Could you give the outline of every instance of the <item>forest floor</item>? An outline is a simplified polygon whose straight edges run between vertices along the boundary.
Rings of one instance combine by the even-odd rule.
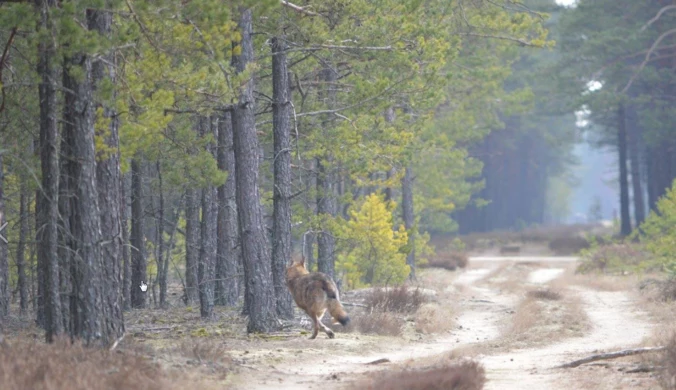
[[[341,330],[341,325],[335,325],[336,339],[329,339],[322,333],[314,340],[309,340],[310,322],[298,311],[296,320],[288,322],[284,331],[268,335],[246,335],[244,319],[233,310],[218,308],[215,320],[201,321],[198,308],[182,307],[178,302],[170,309],[136,310],[126,314],[127,333],[117,352],[139,354],[158,364],[171,377],[190,381],[192,388],[275,389],[341,389],[370,387],[377,374],[438,365],[443,362],[473,360],[482,363],[486,374],[486,389],[659,389],[657,374],[650,369],[654,363],[647,354],[586,364],[576,368],[562,369],[556,366],[596,353],[662,344],[675,310],[672,304],[660,304],[650,300],[638,287],[640,279],[626,276],[584,276],[575,274],[576,257],[471,257],[467,268],[453,272],[442,269],[421,269],[417,284],[431,300],[415,313],[402,316],[403,332],[395,337]],[[370,315],[363,310],[363,297],[369,291],[351,291],[341,297],[353,319]],[[34,327],[10,327],[5,329],[6,340],[41,340],[42,332]],[[177,302],[178,290],[170,292]]]

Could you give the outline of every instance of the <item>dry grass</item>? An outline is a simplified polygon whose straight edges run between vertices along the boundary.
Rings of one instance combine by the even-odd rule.
[[[387,312],[374,312],[355,316],[354,316],[348,326],[337,329],[333,327],[333,331],[337,330],[340,332],[351,332],[356,331],[365,334],[374,334],[388,336],[399,336],[402,334],[405,321],[403,317]]]
[[[414,313],[422,305],[428,301],[428,297],[417,288],[413,289],[403,285],[402,286],[391,288],[377,288],[372,290],[365,298],[365,303],[369,311],[393,312],[402,313]]]
[[[52,344],[34,343],[17,343],[11,346],[0,346],[0,387],[5,390],[43,389],[58,390],[84,389],[170,389],[180,387],[166,379],[167,375],[162,369],[140,356],[119,351],[111,352],[102,349],[86,348],[78,343],[72,344],[67,340],[60,340]]]
[[[548,288],[543,289],[531,290],[526,293],[527,297],[532,298],[538,300],[548,300],[552,301],[557,300],[561,300],[562,296],[560,292],[552,290]]]
[[[464,268],[468,265],[469,259],[467,253],[457,252],[451,252],[447,253],[439,253],[433,258],[428,260],[427,263],[422,264],[418,267],[423,268],[441,268],[453,271],[459,268]]]
[[[426,304],[419,308],[415,317],[415,330],[420,333],[426,334],[441,333],[450,330],[454,325],[454,321],[451,312],[437,304]]]
[[[227,364],[232,362],[227,350],[224,345],[213,341],[209,342],[195,339],[188,339],[179,344],[177,351],[182,356],[190,358],[201,364],[209,363],[222,364]]]
[[[660,361],[662,368],[660,375],[660,382],[664,389],[676,389],[676,334],[673,334],[666,346],[666,350],[662,354]]]
[[[459,363],[448,363],[441,366],[423,369],[409,369],[401,371],[387,371],[374,374],[368,383],[362,383],[354,388],[361,389],[417,390],[482,390],[486,381],[485,371],[481,364],[473,361],[467,361]]]
[[[649,255],[639,244],[627,243],[612,243],[600,246],[584,257],[577,269],[577,273],[584,273],[599,272],[609,274],[623,274],[644,264],[649,260]]]
[[[574,255],[581,251],[581,250],[591,248],[588,240],[578,235],[573,235],[571,236],[567,236],[559,237],[555,238],[549,242],[548,246],[551,251],[556,255],[566,256],[570,255]]]
[[[662,282],[660,290],[660,297],[662,301],[667,302],[671,302],[676,301],[676,279],[668,279]]]

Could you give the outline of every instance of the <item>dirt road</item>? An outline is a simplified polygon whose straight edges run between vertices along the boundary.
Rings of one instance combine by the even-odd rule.
[[[454,356],[470,356],[484,364],[488,381],[485,389],[561,389],[580,388],[580,379],[570,370],[552,369],[557,365],[582,357],[594,351],[633,347],[639,344],[651,333],[651,325],[627,291],[600,291],[578,285],[568,285],[563,279],[575,265],[576,258],[534,257],[480,257],[470,259],[471,268],[454,273],[438,270],[427,270],[421,278],[425,286],[437,289],[440,304],[452,305],[457,314],[453,330],[447,333],[417,340],[372,337],[355,334],[340,334],[333,340],[319,338],[313,341],[299,338],[290,342],[288,347],[265,353],[250,368],[236,377],[233,384],[248,389],[269,389],[348,388],[370,371],[397,369],[427,359],[442,358],[452,352]],[[578,337],[553,337],[551,342],[540,342],[531,347],[512,343],[505,333],[527,291],[551,284],[564,285],[566,294],[575,298],[581,304],[581,313],[586,314],[587,327]],[[636,377],[627,377],[627,388],[642,388]],[[391,362],[381,365],[367,365],[367,363],[386,357]]]

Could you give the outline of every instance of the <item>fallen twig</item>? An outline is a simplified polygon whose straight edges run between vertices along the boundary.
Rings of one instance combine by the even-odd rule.
[[[126,334],[126,332],[125,332],[117,339],[115,341],[110,348],[109,351],[111,351],[111,352],[115,350],[119,344],[124,338]]]
[[[368,308],[368,306],[364,304],[354,303],[345,302],[341,302],[343,306],[359,307]]]
[[[600,360],[606,360],[652,352],[658,352],[665,349],[664,345],[659,347],[652,347],[632,349],[624,350],[613,352],[601,354],[592,355],[578,360],[555,367],[556,368],[574,368],[584,364]]]
[[[369,365],[375,365],[379,364],[392,362],[387,358],[380,358],[382,359],[377,359],[377,360],[366,363],[364,364]]]
[[[176,327],[174,326],[170,326],[172,327],[166,327],[148,328],[142,328],[142,331],[155,331],[168,330],[172,330]]]

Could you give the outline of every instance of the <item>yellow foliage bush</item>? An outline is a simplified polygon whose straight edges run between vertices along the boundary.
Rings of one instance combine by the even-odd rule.
[[[338,228],[340,237],[348,243],[348,248],[341,254],[337,255],[337,271],[343,273],[345,281],[350,288],[356,288],[376,284],[396,284],[401,283],[409,276],[410,268],[406,263],[406,249],[408,241],[408,234],[402,225],[397,230],[393,230],[393,223],[392,210],[395,204],[385,202],[383,196],[378,194],[371,194],[365,198],[359,209],[350,211],[351,218]]]

